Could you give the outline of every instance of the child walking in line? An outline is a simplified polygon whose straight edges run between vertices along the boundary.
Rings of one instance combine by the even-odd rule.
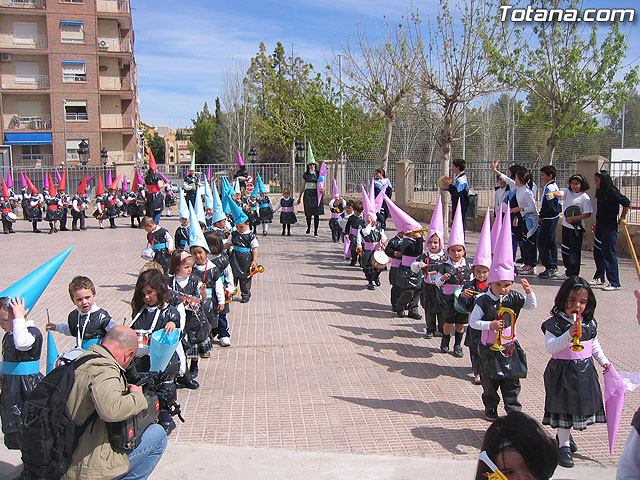
[[[249,219],[245,213],[238,207],[232,203],[231,210],[236,225],[236,229],[224,243],[225,247],[234,246],[230,256],[230,262],[233,272],[234,282],[239,285],[239,289],[241,293],[241,298],[240,303],[246,303],[250,301],[251,295],[252,278],[257,267],[258,249],[259,245],[255,233],[250,231]]]
[[[382,247],[386,244],[387,238],[381,225],[378,221],[378,217],[375,211],[375,206],[370,204],[368,193],[363,191],[363,202],[365,203],[366,217],[367,225],[360,230],[360,234],[357,238],[358,245],[357,248],[361,253],[363,271],[368,282],[367,289],[374,290],[375,288],[374,284],[380,286],[379,276],[383,270],[375,267],[372,262],[373,253]]]
[[[283,196],[277,206],[273,210],[274,214],[279,209],[281,209],[280,222],[282,225],[282,236],[286,235],[290,236],[291,225],[296,223],[297,219],[294,210],[294,206],[298,204],[296,200],[292,198],[289,189],[283,189]]]
[[[506,413],[522,410],[518,397],[521,389],[520,378],[526,377],[527,371],[526,354],[518,342],[515,327],[515,322],[522,309],[535,309],[537,305],[536,297],[526,279],[520,280],[526,296],[512,290],[515,276],[512,246],[510,215],[507,210],[505,216],[491,264],[488,279],[489,291],[477,299],[475,306],[469,317],[469,323],[471,327],[482,332],[476,360],[483,390],[482,399],[485,409],[485,418],[491,422],[498,418],[497,408],[500,400],[497,389],[500,389]]]
[[[258,210],[257,210],[259,221],[262,224],[263,236],[267,236],[268,232],[268,225],[273,222],[274,207],[272,201],[266,193],[261,191],[258,195],[257,199]]]
[[[390,301],[392,310],[394,310],[398,298],[402,290],[402,283],[399,277],[399,268],[401,264],[402,253],[400,252],[400,246],[405,233],[398,231],[396,235],[388,241],[385,247],[385,253],[390,259],[389,278],[389,282],[391,286]]]
[[[220,278],[223,285],[225,301],[225,305],[223,309],[218,311],[218,325],[211,330],[211,339],[214,340],[217,336],[221,346],[230,346],[230,338],[229,325],[227,316],[230,310],[230,303],[235,291],[233,274],[229,259],[224,249],[223,239],[221,235],[213,231],[205,232],[205,238],[211,254],[210,260],[222,274]]]
[[[337,184],[334,178],[333,191],[333,198],[329,202],[329,208],[331,212],[331,218],[329,222],[329,226],[332,234],[332,239],[335,244],[340,240],[342,231],[339,221],[347,203],[340,195],[340,193],[337,189]]]
[[[350,216],[345,226],[345,235],[348,235],[350,250],[350,266],[356,266],[356,262],[361,267],[361,261],[360,256],[357,252],[357,241],[360,228],[364,227],[364,222],[362,215],[363,207],[361,203],[355,203],[353,209],[353,215]]]
[[[154,253],[153,261],[158,262],[163,268],[165,273],[168,272],[169,262],[170,256],[174,249],[173,239],[169,232],[155,223],[151,217],[145,216],[139,225],[147,232],[147,240],[148,246],[153,249]]]
[[[344,245],[344,259],[351,259],[351,253],[350,242],[347,229],[346,230],[349,219],[354,213],[354,209],[355,203],[353,200],[348,200],[346,204],[345,208],[338,220],[341,230],[341,237],[343,241]]]
[[[569,469],[574,465],[572,453],[578,449],[570,434],[570,429],[582,431],[589,425],[596,423],[606,423],[602,394],[594,361],[607,370],[611,364],[605,355],[597,338],[597,323],[595,319],[596,298],[587,281],[579,276],[572,276],[563,283],[556,295],[551,313],[553,316],[544,322],[541,328],[545,335],[545,348],[552,356],[548,363],[544,373],[545,395],[545,405],[542,423],[557,429],[559,465]],[[572,345],[579,344],[583,349],[572,349]]]

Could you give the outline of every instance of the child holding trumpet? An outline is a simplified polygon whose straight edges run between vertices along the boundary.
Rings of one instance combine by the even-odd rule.
[[[593,358],[606,370],[611,366],[597,339],[597,323],[594,317],[596,298],[587,281],[579,276],[572,276],[563,283],[555,298],[554,305],[551,311],[552,316],[542,324],[542,329],[545,334],[545,348],[552,356],[544,372],[545,393],[545,410],[542,423],[556,429],[559,448],[558,456],[560,465],[569,469],[574,465],[572,454],[577,448],[570,435],[570,429],[581,430],[594,423],[606,423],[602,394]]]

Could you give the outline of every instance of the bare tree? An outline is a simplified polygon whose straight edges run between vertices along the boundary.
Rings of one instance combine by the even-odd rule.
[[[222,105],[224,112],[224,119],[223,126],[225,130],[225,153],[230,163],[234,163],[236,156],[236,149],[240,150],[244,155],[252,145],[254,133],[254,113],[250,103],[249,91],[246,85],[245,74],[247,66],[241,62],[233,62],[222,75]]]
[[[414,49],[410,48],[410,29],[408,23],[391,26],[386,22],[375,38],[370,38],[357,21],[353,45],[348,37],[340,47],[340,52],[333,51],[334,61],[330,70],[335,79],[339,77],[337,56],[342,55],[342,70],[346,77],[345,86],[383,114],[385,119],[385,135],[381,163],[383,169],[387,170],[393,125],[405,98],[414,90],[414,79],[418,58]]]

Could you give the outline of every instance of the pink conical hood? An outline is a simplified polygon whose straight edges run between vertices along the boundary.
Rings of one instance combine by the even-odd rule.
[[[377,218],[374,205],[372,203],[369,196],[366,191],[364,186],[361,184],[362,193],[363,201],[363,211],[365,220],[368,224],[368,219],[371,217],[375,219]]]
[[[384,201],[384,197],[385,193],[384,189],[381,189],[377,196],[375,198],[374,203],[376,212],[380,212]]]
[[[438,194],[436,205],[433,212],[426,237],[427,242],[434,234],[437,234],[440,240],[440,249],[444,248],[444,224],[442,204],[442,200],[441,195]]]
[[[458,202],[453,221],[450,234],[447,248],[456,245],[460,245],[465,246],[465,240],[464,227],[462,217],[461,204],[462,203]]]
[[[332,196],[335,197],[340,195],[336,179],[334,177],[333,181]]]
[[[20,171],[21,188],[27,188],[28,185],[24,174],[23,171]]]
[[[490,211],[488,207],[487,210],[480,235],[475,255],[473,261],[473,265],[481,265],[490,268],[491,266],[492,255],[491,242],[491,228]]]
[[[488,279],[488,283],[507,280],[514,281],[515,277],[511,226],[508,208],[504,216],[496,248],[494,252],[489,274]]]
[[[240,168],[241,167],[245,165],[242,157],[239,150],[237,150],[237,164]]]
[[[422,227],[419,222],[418,222],[396,205],[391,199],[384,195],[384,200],[386,203],[390,214],[396,227],[397,232],[407,233],[413,231],[421,229]]]
[[[369,192],[369,198],[373,206],[375,203],[375,178],[376,177],[372,178],[370,187]]]
[[[7,184],[8,188],[13,188],[14,184],[11,170],[9,169],[7,172]]]
[[[107,187],[111,186],[113,182],[111,170],[109,168],[106,179],[106,183]]]
[[[492,252],[496,251],[498,239],[499,237],[502,224],[503,206],[503,202],[499,206],[491,231],[491,246]]]

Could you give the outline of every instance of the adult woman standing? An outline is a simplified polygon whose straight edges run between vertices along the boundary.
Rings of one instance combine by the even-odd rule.
[[[147,191],[147,203],[146,207],[147,211],[147,216],[152,218],[155,224],[159,226],[160,219],[164,204],[161,189],[165,187],[165,184],[161,176],[157,171],[157,165],[152,152],[150,151],[149,169],[144,179]]]
[[[592,227],[594,234],[594,246],[593,250],[596,269],[593,280],[588,283],[592,285],[604,285],[605,272],[609,282],[603,289],[608,291],[619,290],[621,286],[619,280],[618,261],[615,249],[618,235],[618,225],[620,220],[625,219],[630,206],[630,200],[615,187],[609,174],[606,170],[601,170],[594,175],[597,205],[596,220]],[[618,219],[619,206],[624,207]]]
[[[377,168],[375,171],[374,188],[374,194],[376,198],[380,191],[384,191],[387,197],[391,199],[392,193],[392,187],[391,182],[385,175],[385,170],[381,168]],[[388,208],[385,201],[384,203],[383,201],[380,213],[383,219],[382,224],[382,228],[386,230],[386,221],[389,215]]]
[[[303,181],[297,201],[299,204],[304,194],[304,209],[307,225],[306,235],[310,235],[311,223],[312,216],[314,221],[314,236],[318,237],[319,216],[324,213],[324,208],[323,203],[318,201],[317,181],[318,182],[317,166],[313,155],[308,155],[307,168],[303,176]]]

